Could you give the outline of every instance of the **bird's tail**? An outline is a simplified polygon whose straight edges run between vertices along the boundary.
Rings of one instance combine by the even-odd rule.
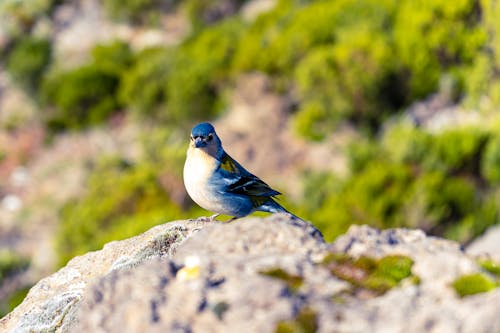
[[[285,213],[290,215],[295,218],[303,221],[303,219],[290,212],[287,210],[272,198],[270,198],[264,202],[257,210],[265,212],[274,213]]]
[[[307,221],[299,217],[292,213],[291,213],[278,203],[272,198],[268,198],[257,210],[266,212],[275,213],[283,213],[288,214],[293,217],[290,222],[294,225],[300,226],[306,230],[308,230],[309,234],[320,241],[325,242],[322,233],[314,225]]]

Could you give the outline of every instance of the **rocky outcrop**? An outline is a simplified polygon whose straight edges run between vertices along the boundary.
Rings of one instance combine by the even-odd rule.
[[[244,218],[228,224],[203,219],[173,222],[158,226],[137,237],[107,244],[103,249],[74,259],[64,268],[35,285],[23,303],[0,321],[0,331],[11,332],[51,331],[66,332],[268,332],[298,328],[305,332],[500,332],[500,319],[497,314],[500,303],[500,289],[460,298],[450,286],[457,277],[481,270],[474,258],[466,255],[457,243],[427,236],[422,231],[399,229],[381,231],[364,226],[353,226],[346,235],[340,237],[332,244],[325,243],[316,229],[309,224],[280,213],[266,218]],[[388,255],[402,255],[412,259],[411,276],[386,292],[371,292],[355,285],[352,279],[339,278],[326,263],[331,256],[381,258]],[[364,272],[345,265],[355,276]]]
[[[500,225],[494,225],[487,229],[485,233],[481,236],[474,240],[467,248],[467,253],[471,255],[491,258],[496,261],[500,261]]]

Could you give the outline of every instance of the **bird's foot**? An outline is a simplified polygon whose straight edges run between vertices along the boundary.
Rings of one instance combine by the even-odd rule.
[[[207,219],[211,222],[215,221],[215,219],[221,214],[215,214],[211,216]]]

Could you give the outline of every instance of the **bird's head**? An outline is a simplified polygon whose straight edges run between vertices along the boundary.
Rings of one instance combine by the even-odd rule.
[[[221,142],[217,135],[213,126],[209,123],[201,123],[192,128],[190,142],[191,147],[201,149],[213,156],[217,156],[221,148]]]

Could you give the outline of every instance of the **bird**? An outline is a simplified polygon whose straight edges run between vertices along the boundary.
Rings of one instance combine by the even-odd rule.
[[[209,218],[213,220],[221,214],[231,216],[231,221],[248,215],[256,211],[275,213],[285,213],[295,218],[302,220],[288,211],[276,201],[275,197],[282,194],[248,171],[244,167],[224,151],[221,141],[212,124],[206,122],[195,125],[192,129],[183,172],[184,185],[188,194],[196,204],[207,210],[216,213]]]

